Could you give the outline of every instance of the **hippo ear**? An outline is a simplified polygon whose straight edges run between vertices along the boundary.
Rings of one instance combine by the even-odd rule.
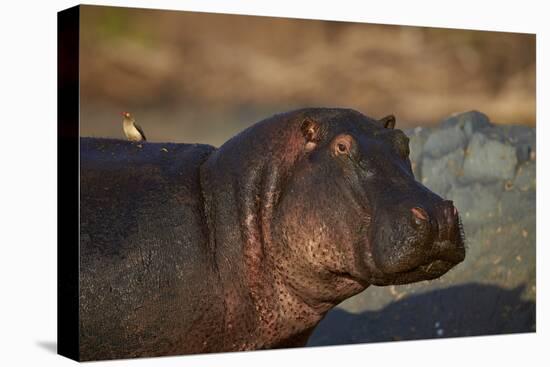
[[[393,115],[389,115],[379,120],[379,123],[385,128],[394,129],[396,122],[395,116]]]
[[[313,150],[316,146],[319,139],[319,126],[317,122],[311,119],[307,118],[301,123],[301,131],[306,141],[306,145],[305,147],[307,151]]]
[[[307,142],[314,142],[318,141],[319,130],[319,126],[317,122],[308,118],[306,118],[302,123],[301,127],[301,131],[303,135]]]

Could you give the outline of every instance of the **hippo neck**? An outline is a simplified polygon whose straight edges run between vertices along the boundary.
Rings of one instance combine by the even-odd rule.
[[[277,269],[276,261],[269,250],[273,243],[267,243],[267,237],[254,237],[255,243],[243,242],[243,238],[252,238],[251,223],[254,219],[248,215],[242,224],[238,215],[232,215],[231,212],[238,212],[240,197],[229,190],[224,196],[226,200],[223,207],[211,199],[218,197],[209,189],[204,189],[207,185],[202,185],[205,202],[205,214],[209,233],[208,246],[223,294],[224,310],[224,333],[232,344],[223,346],[224,351],[239,350],[251,350],[298,346],[305,345],[311,332],[333,304],[313,305],[303,300],[298,293],[287,285],[281,270]],[[230,228],[238,228],[244,232],[234,233]]]
[[[224,291],[226,333],[243,335],[238,349],[250,349],[267,348],[305,343],[310,332],[332,305],[318,309],[305,302],[284,283],[284,269],[277,269],[278,263],[271,250],[278,244],[273,243],[271,229],[274,208],[277,204],[284,182],[296,159],[300,149],[288,149],[289,141],[300,139],[292,135],[297,129],[281,126],[287,122],[280,122],[277,130],[290,135],[276,138],[285,142],[286,150],[274,148],[272,143],[275,139],[270,133],[269,121],[259,124],[233,138],[212,154],[201,167],[200,174],[209,239],[207,245]]]

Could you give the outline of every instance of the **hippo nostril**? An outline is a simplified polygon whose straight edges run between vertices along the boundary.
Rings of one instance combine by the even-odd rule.
[[[412,207],[411,211],[413,215],[414,222],[418,225],[422,225],[424,223],[428,221],[428,215],[425,210],[419,207]]]
[[[453,212],[455,208],[454,203],[453,201],[449,200],[444,200],[443,203],[443,207],[445,211]]]
[[[445,204],[444,211],[445,216],[448,221],[448,222],[453,223],[455,222],[458,216],[458,211],[456,207],[454,205],[453,201],[447,200],[443,203]]]
[[[454,205],[453,201],[449,200],[444,200],[439,206],[438,220],[439,228],[439,238],[442,240],[450,239],[456,237],[456,234],[459,227],[458,210]]]

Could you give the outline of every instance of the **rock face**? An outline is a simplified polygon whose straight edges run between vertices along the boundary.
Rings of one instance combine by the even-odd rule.
[[[404,132],[410,137],[410,157],[416,178],[426,186],[446,199],[453,200],[461,214],[466,237],[467,255],[464,262],[438,280],[385,288],[371,287],[362,293],[345,301],[327,315],[309,341],[309,345],[321,345],[493,334],[535,331],[535,305],[536,285],[535,272],[536,137],[534,128],[511,125],[505,126],[492,124],[487,116],[477,111],[471,111],[445,119],[438,127],[413,129]]]

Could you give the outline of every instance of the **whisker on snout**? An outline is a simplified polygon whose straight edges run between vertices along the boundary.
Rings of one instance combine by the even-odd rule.
[[[458,226],[459,230],[460,238],[462,241],[465,249],[467,249],[468,248],[463,225],[462,221],[460,217],[458,217]]]

